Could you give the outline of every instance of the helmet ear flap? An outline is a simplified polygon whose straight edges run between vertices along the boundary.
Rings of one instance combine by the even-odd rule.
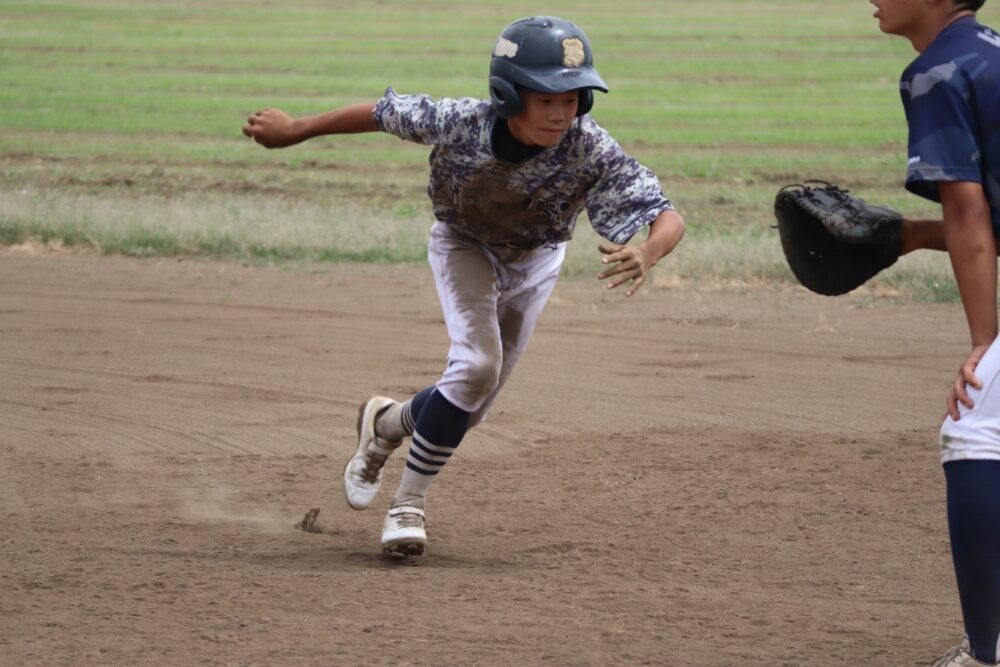
[[[491,76],[489,80],[490,96],[492,105],[499,116],[506,119],[515,116],[520,113],[523,107],[523,102],[514,84],[504,78],[497,76]]]
[[[588,113],[592,108],[594,104],[594,97],[593,90],[589,88],[585,88],[578,91],[578,107],[576,115],[578,116],[582,116]]]

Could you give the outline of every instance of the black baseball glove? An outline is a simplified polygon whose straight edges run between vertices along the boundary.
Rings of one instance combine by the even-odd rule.
[[[825,181],[811,180],[786,186],[776,194],[774,208],[783,252],[794,275],[805,287],[819,294],[832,296],[846,293],[858,287],[897,260],[901,249],[901,213],[889,207],[869,204],[837,186]]]

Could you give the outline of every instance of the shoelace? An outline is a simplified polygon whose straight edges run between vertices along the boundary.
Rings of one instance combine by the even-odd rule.
[[[378,475],[381,471],[388,457],[388,454],[383,455],[367,451],[365,457],[365,465],[361,472],[361,476],[364,481],[368,483],[374,483],[377,479]]]
[[[946,667],[956,658],[968,656],[972,656],[964,645],[960,645],[952,648],[937,660],[933,663],[932,667]]]
[[[418,514],[409,512],[404,512],[396,515],[396,521],[400,527],[409,528],[420,528],[423,526],[424,520],[422,516]]]

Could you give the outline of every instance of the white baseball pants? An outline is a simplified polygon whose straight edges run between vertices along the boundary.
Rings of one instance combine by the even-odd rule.
[[[957,422],[947,415],[940,431],[940,452],[942,464],[962,460],[1000,460],[1000,339],[996,339],[988,349],[974,373],[983,384],[981,391],[969,386],[968,393],[974,404],[972,410],[959,403],[960,418]]]
[[[451,403],[472,414],[470,426],[481,422],[524,351],[542,311],[554,287],[565,256],[565,243],[553,248],[543,247],[532,250],[521,250],[484,244],[458,232],[441,222],[435,222],[431,229],[428,254],[450,341],[446,370],[435,386]]]

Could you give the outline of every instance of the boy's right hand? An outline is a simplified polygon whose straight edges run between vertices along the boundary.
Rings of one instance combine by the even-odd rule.
[[[247,124],[242,127],[243,134],[251,138],[257,143],[267,148],[280,148],[292,145],[300,140],[296,138],[293,128],[294,119],[279,109],[268,108],[257,112],[247,118]]]

